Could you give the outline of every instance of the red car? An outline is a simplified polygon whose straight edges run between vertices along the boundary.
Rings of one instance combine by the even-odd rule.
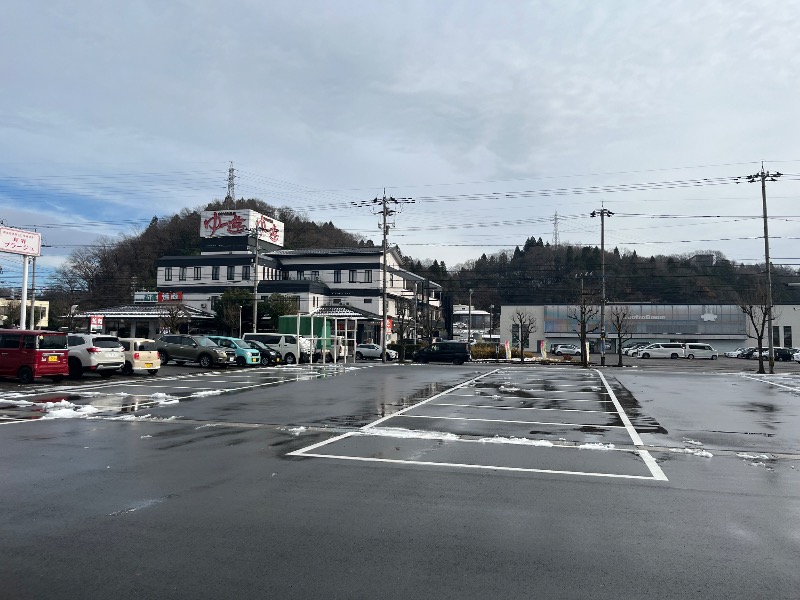
[[[31,383],[35,378],[46,377],[58,382],[69,373],[68,359],[67,334],[59,332],[36,330],[0,329],[0,376],[17,378],[21,383]]]

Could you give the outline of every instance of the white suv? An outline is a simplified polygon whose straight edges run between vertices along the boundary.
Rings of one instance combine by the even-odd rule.
[[[637,354],[641,358],[667,358],[676,359],[684,356],[684,346],[682,343],[668,342],[662,343],[654,343],[639,349]]]
[[[78,380],[86,372],[95,372],[104,377],[109,377],[124,365],[123,347],[119,340],[116,336],[98,334],[70,333],[66,336],[69,350],[68,362],[69,368],[69,378]]]
[[[581,355],[581,351],[579,347],[573,344],[560,344],[555,347],[554,354],[558,356],[566,355],[579,356]]]

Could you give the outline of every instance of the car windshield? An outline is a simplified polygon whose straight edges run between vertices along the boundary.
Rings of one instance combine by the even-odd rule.
[[[230,340],[233,344],[241,348],[247,349],[251,348],[250,347],[247,342],[246,342],[242,339],[236,338]]]
[[[46,334],[37,336],[38,349],[67,349],[67,338],[66,334]]]

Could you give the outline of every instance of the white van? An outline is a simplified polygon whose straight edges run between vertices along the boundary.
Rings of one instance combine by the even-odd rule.
[[[297,336],[292,334],[272,333],[255,333],[249,332],[242,335],[244,340],[256,340],[269,346],[280,353],[284,364],[294,364],[298,362],[309,362],[311,358],[311,345],[310,341],[302,336]]]
[[[669,358],[676,359],[684,356],[684,346],[682,343],[672,342],[664,342],[662,343],[654,343],[639,349],[638,354],[639,358]]]
[[[689,359],[700,358],[704,358],[714,360],[718,359],[718,351],[708,344],[702,343],[685,343],[685,358]]]

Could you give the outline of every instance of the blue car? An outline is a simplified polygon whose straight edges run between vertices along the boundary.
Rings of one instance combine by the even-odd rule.
[[[206,336],[212,341],[218,345],[234,351],[236,355],[236,364],[240,366],[252,366],[261,364],[261,358],[259,350],[253,348],[244,340],[237,338],[225,336]]]

